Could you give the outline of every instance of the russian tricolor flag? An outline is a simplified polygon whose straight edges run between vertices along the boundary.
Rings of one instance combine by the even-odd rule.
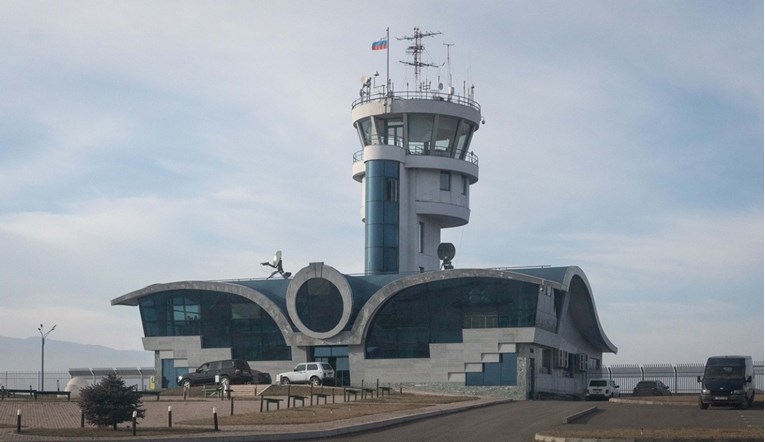
[[[372,43],[372,50],[383,50],[388,48],[388,42],[387,38],[382,38]]]

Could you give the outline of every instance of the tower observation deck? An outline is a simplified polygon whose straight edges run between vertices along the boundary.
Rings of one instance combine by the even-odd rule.
[[[363,149],[354,154],[352,172],[354,180],[362,184],[361,218],[365,225],[365,272],[370,273],[399,273],[438,270],[441,264],[436,250],[441,241],[441,229],[466,225],[470,219],[470,186],[478,181],[478,158],[470,149],[473,134],[481,126],[481,108],[472,98],[472,86],[469,96],[456,95],[450,85],[445,92],[440,90],[394,91],[388,85],[382,93],[374,94],[367,79],[357,100],[352,103],[352,120]]]

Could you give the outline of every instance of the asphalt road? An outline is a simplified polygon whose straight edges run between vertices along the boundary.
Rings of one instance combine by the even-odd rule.
[[[551,430],[611,428],[666,428],[688,427],[707,428],[745,428],[749,425],[762,428],[763,424],[763,408],[743,410],[728,408],[713,408],[705,410],[689,406],[647,405],[602,402],[520,401],[481,408],[414,422],[376,431],[322,440],[341,441],[389,442],[398,440],[415,441],[479,441],[492,440],[515,441],[532,441],[536,433]],[[598,411],[571,424],[563,424],[563,418],[593,406],[598,406]]]

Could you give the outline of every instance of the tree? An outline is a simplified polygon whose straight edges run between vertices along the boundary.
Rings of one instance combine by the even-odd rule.
[[[115,431],[119,423],[132,420],[132,412],[137,411],[137,417],[142,418],[146,415],[142,408],[141,395],[131,387],[126,387],[123,379],[112,372],[97,384],[86,387],[80,390],[80,397],[78,403],[87,421],[100,428],[111,425]]]

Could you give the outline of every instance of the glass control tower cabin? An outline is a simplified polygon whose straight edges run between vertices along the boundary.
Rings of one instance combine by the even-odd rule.
[[[419,56],[423,49],[421,38],[435,33],[422,33],[416,27],[408,52],[415,57],[409,64],[414,66],[416,91],[393,91],[389,79],[381,93],[373,93],[369,78],[363,78],[360,97],[352,104],[352,119],[363,148],[354,155],[353,178],[362,184],[361,218],[365,225],[365,272],[371,274],[420,272],[438,270],[441,264],[437,252],[442,229],[468,224],[470,215],[469,198],[471,185],[478,181],[477,157],[470,149],[472,135],[479,127],[481,120],[480,105],[473,100],[473,86],[467,96],[456,95],[451,84],[445,89],[439,84],[438,90],[428,90],[427,83],[419,81],[420,66],[433,66],[420,61]]]

